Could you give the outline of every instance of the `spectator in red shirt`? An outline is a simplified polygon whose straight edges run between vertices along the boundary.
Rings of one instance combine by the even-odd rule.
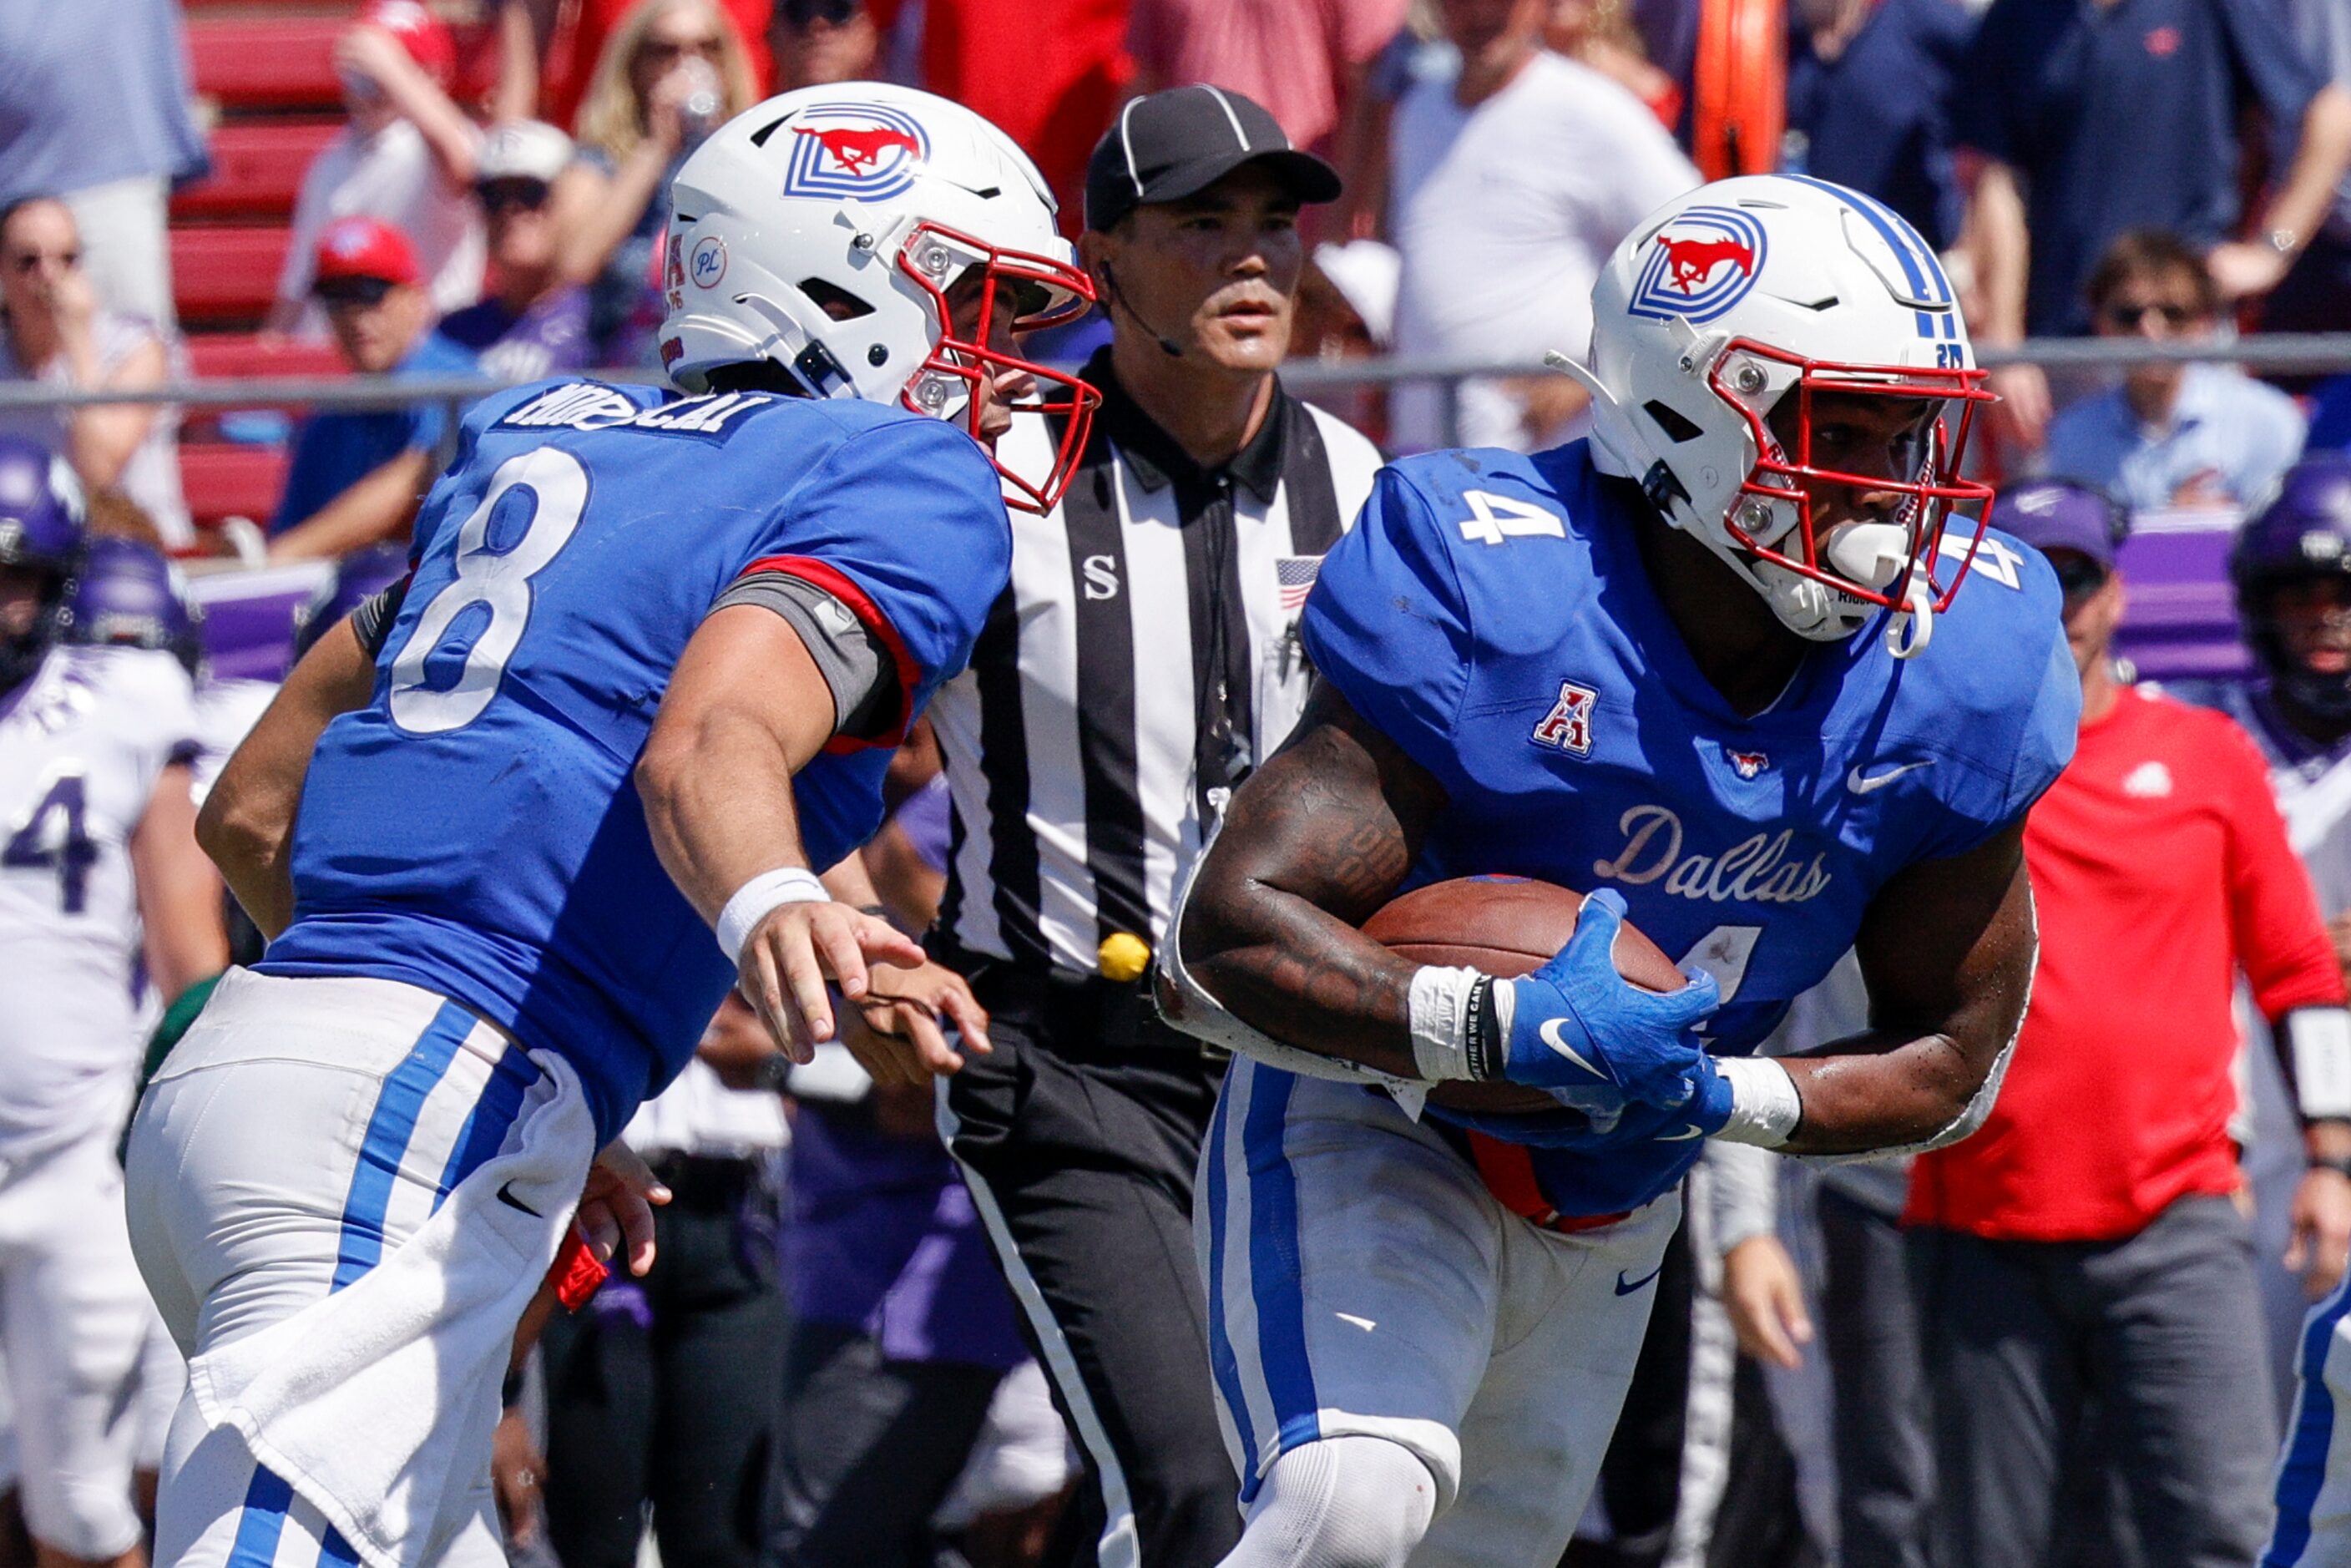
[[[1085,161],[1119,105],[1128,97],[1134,66],[1125,49],[1128,0],[1021,0],[1015,26],[1004,0],[922,0],[919,86],[959,102],[1002,129],[1038,166],[1060,204],[1063,231],[1074,235],[1080,227]],[[909,0],[871,0],[867,8],[885,32],[893,28]]]
[[[2107,507],[2080,488],[2050,486],[2006,515],[2011,529],[2048,554],[2065,590],[2065,623],[2085,687],[2076,757],[2032,813],[2024,838],[2042,935],[2039,966],[2018,1046],[1995,1109],[1976,1136],[1916,1162],[1905,1220],[1914,1226],[1938,1477],[1935,1560],[1954,1564],[2032,1564],[2047,1560],[2065,1458],[2087,1401],[2103,1410],[2102,1438],[2143,1539],[2168,1563],[2242,1567],[2262,1549],[2277,1421],[2230,1121],[2234,1107],[2232,989],[2241,970],[2289,1060],[2297,1045],[2351,1051],[2344,979],[2305,873],[2290,848],[2259,748],[2231,719],[2118,684],[2106,654],[2124,604]],[[2351,1228],[2351,1183],[2337,1166],[2315,1165],[2296,1193],[2293,1267],[2307,1262],[2316,1284],[2342,1274]],[[2313,1157],[2341,1159],[2351,1144],[2343,1104],[2304,1106]]]
[[[1134,0],[1125,40],[1135,65],[1134,89],[1142,93],[1203,81],[1239,92],[1268,108],[1295,146],[1326,152],[1375,57],[1403,26],[1409,5],[1402,0]]]

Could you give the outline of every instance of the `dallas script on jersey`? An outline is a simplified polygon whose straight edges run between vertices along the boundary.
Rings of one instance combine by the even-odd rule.
[[[1793,831],[1782,829],[1776,836],[1758,831],[1713,857],[1702,854],[1682,855],[1683,830],[1678,814],[1666,806],[1650,804],[1628,808],[1618,822],[1626,841],[1615,858],[1594,862],[1593,874],[1634,887],[1664,880],[1663,892],[1681,897],[1719,903],[1803,904],[1819,895],[1833,879],[1816,852],[1807,863],[1788,858]]]

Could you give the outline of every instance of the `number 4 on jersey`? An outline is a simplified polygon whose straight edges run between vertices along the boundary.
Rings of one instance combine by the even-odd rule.
[[[57,772],[38,801],[15,824],[5,847],[0,847],[0,869],[53,869],[58,878],[62,913],[78,915],[85,908],[89,873],[98,856],[98,847],[87,831],[85,776],[78,768]]]
[[[1465,540],[1498,546],[1507,538],[1535,537],[1565,538],[1563,523],[1557,515],[1531,504],[1480,490],[1465,490],[1461,498],[1470,506],[1473,517],[1458,522]]]

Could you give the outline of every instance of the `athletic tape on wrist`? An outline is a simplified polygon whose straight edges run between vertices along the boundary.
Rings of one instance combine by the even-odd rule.
[[[1484,977],[1474,968],[1424,966],[1415,971],[1409,988],[1408,1018],[1416,1071],[1421,1080],[1433,1082],[1472,1078],[1468,1031],[1471,994]]]
[[[1729,1122],[1713,1135],[1725,1141],[1774,1148],[1786,1145],[1801,1120],[1802,1103],[1791,1075],[1780,1062],[1767,1058],[1727,1057],[1716,1061],[1717,1071],[1732,1090]]]
[[[730,897],[716,925],[716,941],[731,964],[739,967],[741,949],[754,928],[774,909],[787,904],[807,902],[830,902],[831,897],[817,876],[808,869],[793,867],[772,870],[749,880]]]
[[[2351,1117],[2351,1013],[2341,1008],[2315,1007],[2292,1009],[2279,1024],[2288,1044],[2297,1103],[2303,1117],[2312,1120]]]

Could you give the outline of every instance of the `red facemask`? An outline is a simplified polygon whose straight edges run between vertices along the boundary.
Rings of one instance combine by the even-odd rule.
[[[1708,378],[1710,390],[1746,418],[1761,456],[1734,499],[1725,524],[1726,533],[1757,559],[1771,562],[1867,602],[1899,610],[1912,603],[1914,577],[1923,569],[1928,608],[1939,614],[1949,607],[1989,520],[1994,492],[1989,485],[1959,477],[1978,407],[1995,400],[1980,368],[1916,369],[1809,361],[1751,340],[1739,339],[1718,357]],[[1925,426],[1918,462],[1907,477],[1865,476],[1825,468],[1813,461],[1813,399],[1823,392],[1932,404],[1937,411]],[[1811,486],[1826,484],[1901,497],[1891,517],[1909,536],[1907,567],[1882,587],[1839,570],[1823,554],[1826,530],[1815,526]],[[1797,399],[1796,451],[1791,455],[1740,389],[1725,382],[1726,371],[1745,357],[1796,367],[1800,374],[1778,400]],[[1766,545],[1741,523],[1742,499],[1792,504],[1798,523]],[[1940,574],[1944,523],[1955,507],[1977,507],[1970,546],[1944,582]],[[1959,410],[1954,425],[1943,412],[1955,403]]]
[[[956,231],[928,223],[919,225],[899,251],[898,267],[929,296],[945,330],[900,396],[906,408],[935,416],[950,400],[938,396],[936,407],[926,407],[917,391],[929,376],[946,376],[965,383],[963,420],[969,434],[983,444],[984,390],[1009,374],[1027,378],[1032,390],[999,404],[1013,415],[1042,415],[1053,435],[1053,462],[1042,477],[1021,475],[989,454],[1004,483],[1007,505],[1039,515],[1050,510],[1066,488],[1081,456],[1101,393],[1077,377],[989,346],[1001,302],[1008,295],[1014,313],[1008,330],[1023,334],[1074,320],[1094,303],[1093,287],[1083,271],[1049,257],[999,248]],[[944,288],[916,264],[927,238],[973,259],[966,265],[982,269],[977,319],[968,338],[956,334]]]

